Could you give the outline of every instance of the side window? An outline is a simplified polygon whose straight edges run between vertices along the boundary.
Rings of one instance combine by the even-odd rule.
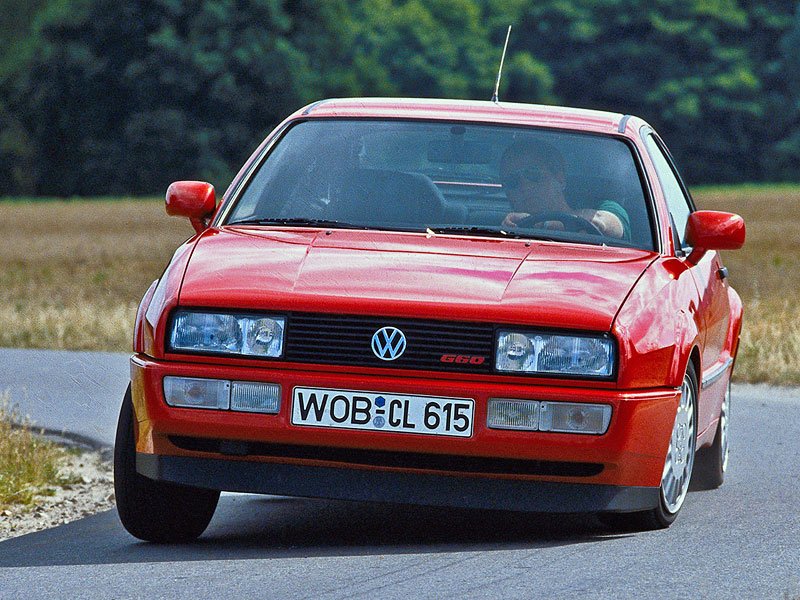
[[[667,202],[673,224],[681,247],[685,246],[685,239],[684,239],[686,224],[692,209],[690,202],[685,194],[682,186],[675,173],[671,163],[659,146],[653,135],[649,134],[645,138],[645,144],[655,166],[659,181]]]

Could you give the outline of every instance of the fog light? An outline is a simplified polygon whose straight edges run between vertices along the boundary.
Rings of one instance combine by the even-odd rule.
[[[572,433],[601,434],[605,433],[609,425],[612,411],[611,406],[607,405],[552,402],[542,402],[540,407],[539,420],[539,430],[546,431]]]
[[[166,376],[163,381],[165,400],[168,405],[175,407],[218,409],[227,410],[230,404],[230,382],[222,380]]]
[[[489,428],[524,430],[537,430],[539,418],[539,402],[535,401],[496,399],[490,399],[489,403],[487,424]]]
[[[274,384],[251,382],[233,382],[231,396],[231,410],[262,413],[269,413],[273,414],[278,413],[280,408],[281,388],[279,384]]]

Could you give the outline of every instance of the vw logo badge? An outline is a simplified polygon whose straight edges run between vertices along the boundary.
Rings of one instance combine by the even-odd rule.
[[[406,337],[402,331],[394,327],[387,326],[380,329],[373,334],[371,344],[372,350],[376,357],[385,361],[391,361],[400,357],[404,352],[406,348]]]

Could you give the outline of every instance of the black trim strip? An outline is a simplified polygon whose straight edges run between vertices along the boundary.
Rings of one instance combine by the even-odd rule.
[[[659,500],[659,487],[626,487],[606,485],[545,482],[508,479],[451,476],[434,474],[417,474],[348,468],[317,467],[230,460],[136,454],[137,471],[148,478],[208,489],[304,497],[486,509],[565,513],[600,511],[627,512],[648,510],[657,507]]]
[[[655,182],[644,166],[641,155],[637,147],[636,153],[641,171],[644,178],[649,204],[651,223],[651,227],[655,242],[654,246],[659,254],[663,254],[666,250],[662,242],[663,232],[662,222],[655,199],[655,186],[660,184],[655,172]],[[643,147],[643,151],[647,154],[652,162],[652,158],[646,146],[646,136],[653,132],[650,126],[646,124],[640,127],[639,132],[640,139]]]
[[[325,447],[254,442],[232,442],[225,440],[179,436],[169,436],[169,440],[178,447],[185,450],[242,456],[253,456],[326,461],[361,466],[415,469],[480,474],[529,475],[575,477],[590,477],[600,474],[604,468],[602,464],[594,463],[547,461],[453,455],[447,455],[348,448]]]
[[[708,375],[704,376],[702,380],[701,389],[705,388],[709,386],[715,382],[724,375],[733,362],[733,359],[729,357],[723,364],[718,367]]]

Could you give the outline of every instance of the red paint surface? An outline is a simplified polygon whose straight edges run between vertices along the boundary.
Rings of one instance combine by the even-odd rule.
[[[202,231],[207,225],[206,221],[214,212],[216,208],[216,196],[214,187],[208,183],[196,181],[181,181],[170,184],[166,194],[166,213],[172,216],[181,216],[189,218],[197,232]]]
[[[426,238],[426,234],[337,230],[326,236],[326,230],[236,228],[206,230],[196,245],[182,285],[180,305],[363,314],[437,318],[528,324],[558,328],[609,332],[615,314],[633,284],[655,255],[639,250],[562,244],[441,236]]]
[[[137,319],[135,356],[132,363],[133,398],[138,422],[138,450],[147,453],[188,454],[168,443],[167,434],[344,447],[549,460],[602,462],[606,468],[600,475],[579,481],[642,486],[658,486],[677,404],[678,389],[690,359],[696,363],[700,380],[736,355],[743,307],[737,294],[717,276],[721,263],[714,249],[739,247],[744,240],[744,224],[738,216],[699,210],[689,221],[689,236],[705,254],[696,261],[675,254],[664,196],[638,133],[644,122],[632,117],[621,134],[617,132],[622,115],[551,107],[429,100],[363,99],[322,102],[305,115],[301,109],[277,128],[246,163],[227,191],[219,214],[256,161],[284,127],[295,118],[366,117],[435,119],[539,126],[617,135],[629,139],[640,153],[656,211],[659,252],[582,245],[445,235],[276,227],[209,227],[179,248],[158,286],[146,297]],[[164,354],[164,343],[169,312],[177,306],[378,315],[480,322],[610,333],[617,341],[620,356],[616,381],[596,382],[563,379],[394,370],[374,367],[305,365],[243,358],[221,358]],[[468,439],[296,427],[290,425],[291,390],[296,385],[475,398],[475,433]],[[491,430],[485,427],[488,398],[492,397],[608,403],[614,408],[607,434],[595,436]],[[275,416],[169,408],[163,401],[161,378],[167,374],[280,383],[284,392],[281,413]],[[699,445],[711,444],[729,371],[714,384],[699,391]],[[176,193],[172,210],[190,216]]]
[[[687,223],[686,236],[687,242],[693,247],[693,251],[689,258],[690,262],[697,263],[704,253],[710,250],[731,250],[741,248],[745,242],[746,232],[744,221],[739,215],[720,211],[700,210],[691,214]]]
[[[658,486],[678,398],[676,390],[670,388],[626,393],[541,385],[450,381],[425,377],[376,376],[341,372],[289,371],[280,368],[248,367],[219,367],[207,364],[179,364],[149,360],[142,356],[132,359],[133,392],[140,432],[137,444],[138,451],[174,455],[192,454],[171,445],[166,436],[175,435],[355,448],[378,448],[386,450],[496,457],[508,456],[544,460],[602,462],[606,467],[599,476],[574,478],[532,477],[526,478],[628,485]],[[408,393],[455,397],[467,395],[476,400],[473,435],[469,439],[423,435],[290,426],[291,393],[294,386],[351,389],[355,385],[366,391]],[[509,397],[527,399],[607,403],[614,408],[609,432],[602,436],[495,430],[485,427],[489,397]],[[168,407],[163,400],[162,379],[166,374],[196,377],[229,377],[239,380],[277,383],[282,386],[281,412],[277,416]],[[317,464],[313,461],[292,460],[304,464]]]

